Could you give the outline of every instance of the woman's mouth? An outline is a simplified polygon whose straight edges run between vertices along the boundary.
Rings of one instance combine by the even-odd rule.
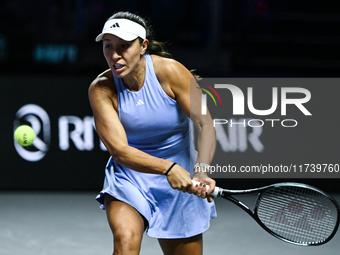
[[[116,71],[121,71],[124,67],[124,65],[116,64],[113,65],[113,66]]]

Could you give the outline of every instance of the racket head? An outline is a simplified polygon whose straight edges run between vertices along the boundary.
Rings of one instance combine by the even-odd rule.
[[[314,246],[323,244],[332,239],[338,229],[339,223],[339,206],[336,200],[324,192],[314,187],[305,184],[295,183],[280,183],[269,186],[260,192],[254,210],[254,218],[267,232],[284,241],[294,244],[305,246]]]

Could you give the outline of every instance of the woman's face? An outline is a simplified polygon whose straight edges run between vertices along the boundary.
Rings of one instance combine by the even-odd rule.
[[[141,56],[146,50],[146,45],[145,47],[143,42],[142,46],[138,38],[133,41],[125,41],[118,37],[114,35],[110,34],[106,34],[103,38],[103,52],[107,62],[110,68],[116,77],[121,78],[133,72],[138,64]]]

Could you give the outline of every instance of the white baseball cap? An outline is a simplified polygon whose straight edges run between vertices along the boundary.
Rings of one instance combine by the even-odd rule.
[[[112,19],[110,20],[109,20],[105,23],[101,34],[98,35],[95,40],[97,42],[101,41],[104,35],[107,34],[111,34],[116,36],[126,41],[131,41],[137,38],[138,37],[142,38],[144,40],[146,37],[146,30],[144,27],[137,23],[127,19]]]

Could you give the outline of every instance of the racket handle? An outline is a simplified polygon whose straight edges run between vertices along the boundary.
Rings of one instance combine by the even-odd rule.
[[[208,195],[211,195],[209,196],[217,197],[219,196],[219,192],[220,188],[219,187],[215,187],[214,191]],[[192,181],[193,185],[196,186],[196,185],[200,185],[200,182],[193,180]],[[207,191],[208,189],[209,191],[210,186],[208,185],[205,186]]]

